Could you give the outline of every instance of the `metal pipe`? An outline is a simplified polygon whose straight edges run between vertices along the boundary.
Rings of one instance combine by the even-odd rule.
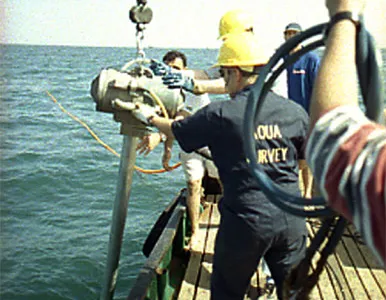
[[[118,272],[119,259],[120,255],[128,205],[130,195],[134,168],[136,157],[136,146],[139,138],[130,136],[124,135],[123,143],[120,161],[119,175],[113,212],[108,251],[107,261],[102,291],[100,299],[103,300],[108,300],[113,298]]]

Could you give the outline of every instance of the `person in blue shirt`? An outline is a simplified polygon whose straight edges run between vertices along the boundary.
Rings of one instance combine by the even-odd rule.
[[[155,126],[166,135],[174,137],[184,151],[191,152],[205,146],[209,148],[223,184],[223,198],[219,204],[221,219],[216,239],[211,282],[211,300],[243,299],[251,278],[263,256],[268,265],[277,288],[277,296],[282,299],[283,283],[292,266],[298,263],[305,256],[306,242],[306,224],[304,218],[297,217],[283,211],[270,202],[260,188],[248,165],[243,146],[244,116],[248,97],[251,91],[251,85],[256,81],[259,71],[268,61],[269,56],[265,54],[261,43],[251,34],[230,35],[223,43],[219,51],[218,62],[231,100],[212,102],[192,115],[178,121],[166,119],[157,115],[154,108],[143,104],[133,111],[133,115],[146,124]],[[298,180],[298,160],[304,158],[303,149],[308,129],[308,115],[299,105],[270,91],[260,111],[259,119],[255,123],[256,158],[263,170],[275,182],[289,192],[300,195]]]
[[[320,63],[320,57],[315,53],[310,51],[301,56],[295,63],[287,67],[287,82],[288,98],[294,101],[303,107],[309,115],[311,97],[314,84]],[[317,193],[316,188],[313,183],[313,177],[311,172],[306,163],[301,166],[301,173],[300,177],[304,180],[301,181],[301,186],[304,191],[303,196],[307,198],[310,198]],[[303,30],[298,23],[290,23],[285,28],[284,33],[284,37],[286,41],[298,34]],[[291,52],[291,54],[297,52],[303,47],[299,43]]]
[[[315,80],[320,64],[320,57],[314,52],[308,52],[303,55],[293,64],[287,68],[287,79],[288,97],[292,100],[299,104],[309,113],[311,95]],[[302,30],[301,26],[296,23],[290,23],[285,27],[284,36],[286,41],[295,35],[299,34]],[[300,43],[290,52],[293,53],[299,51],[302,47]]]

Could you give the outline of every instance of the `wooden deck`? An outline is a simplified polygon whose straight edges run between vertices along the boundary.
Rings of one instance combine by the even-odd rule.
[[[375,260],[369,249],[365,246],[352,227],[348,226],[342,239],[333,253],[329,258],[326,264],[317,284],[311,293],[311,299],[324,299],[328,300],[333,299],[364,299],[379,300],[386,299],[386,272],[376,264]],[[216,203],[219,198],[213,197],[209,200],[213,202],[207,206],[201,216],[200,223],[200,229],[197,237],[198,241],[192,250],[188,266],[183,283],[178,295],[178,299],[185,300],[195,299],[200,300],[210,299],[210,276],[212,269],[212,260],[214,252],[214,242],[220,219],[220,217]],[[265,278],[260,267],[252,279],[250,289],[244,299],[268,299],[264,292]],[[321,223],[318,219],[308,220],[309,239],[313,238]],[[276,299],[276,297],[271,297],[270,299]]]

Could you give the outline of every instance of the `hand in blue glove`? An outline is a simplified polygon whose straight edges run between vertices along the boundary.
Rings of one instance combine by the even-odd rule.
[[[172,72],[172,68],[164,63],[156,60],[152,59],[149,68],[153,71],[154,75],[159,76],[163,76],[168,73]]]
[[[181,88],[191,93],[194,93],[194,89],[195,85],[194,80],[193,78],[180,72],[174,72],[172,73],[168,73],[162,77],[163,83],[172,89]]]

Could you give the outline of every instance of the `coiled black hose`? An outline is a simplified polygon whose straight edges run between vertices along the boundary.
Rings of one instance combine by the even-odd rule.
[[[253,85],[248,100],[244,121],[244,147],[246,156],[249,162],[249,165],[262,190],[274,204],[288,212],[299,216],[308,217],[326,216],[332,215],[332,211],[326,206],[327,202],[321,197],[306,199],[290,194],[273,182],[261,169],[256,160],[256,148],[254,137],[255,124],[258,119],[261,106],[265,99],[266,94],[271,88],[274,81],[286,67],[292,64],[302,55],[307,52],[324,45],[325,33],[328,23],[324,23],[315,26],[291,38],[279,48],[259,74],[258,80]],[[381,120],[383,112],[383,102],[382,83],[380,70],[373,39],[364,26],[362,17],[358,28],[356,42],[356,61],[358,76],[364,103],[366,108],[366,114],[369,118],[377,121]],[[295,53],[290,55],[290,51],[300,43],[310,38],[322,34],[321,38],[311,43]],[[285,57],[285,61],[272,73],[272,69]]]

